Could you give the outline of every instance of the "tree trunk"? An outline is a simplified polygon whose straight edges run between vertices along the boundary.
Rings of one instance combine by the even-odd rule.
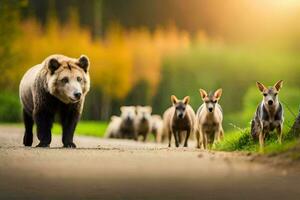
[[[300,109],[297,117],[290,131],[290,133],[292,133],[295,137],[299,137],[300,135]]]
[[[94,39],[100,36],[103,36],[103,26],[102,21],[103,1],[101,0],[94,0],[93,3],[93,22],[92,31],[92,35]]]

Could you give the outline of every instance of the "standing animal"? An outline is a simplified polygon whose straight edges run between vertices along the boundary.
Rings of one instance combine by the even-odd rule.
[[[135,106],[123,106],[120,108],[121,112],[121,119],[120,130],[120,134],[121,138],[138,140],[137,139],[137,136],[135,130],[134,124],[136,115],[136,110]]]
[[[111,120],[106,130],[105,137],[108,138],[119,138],[121,137],[120,130],[120,126],[122,121],[121,117],[115,116],[113,116],[112,115]]]
[[[255,115],[251,123],[251,134],[255,140],[256,139],[259,138],[260,150],[263,151],[264,141],[267,134],[275,129],[276,129],[278,137],[278,141],[281,145],[282,133],[284,118],[283,116],[284,112],[283,108],[278,98],[278,94],[283,84],[283,80],[279,80],[274,86],[267,88],[262,83],[256,82],[257,87],[262,94],[263,98],[262,102],[257,107]]]
[[[64,147],[75,148],[76,146],[73,141],[73,137],[76,126],[82,112],[85,97],[89,90],[90,86],[89,68],[90,64],[88,57],[82,55],[79,59],[69,57],[62,55],[51,55],[41,63],[29,69],[23,77],[20,83],[19,92],[21,101],[23,108],[23,115],[25,127],[25,132],[23,140],[23,144],[26,146],[31,146],[33,142],[33,124],[36,123],[37,129],[37,136],[40,142],[36,147],[49,147],[51,140],[51,130],[54,120],[55,114],[59,113],[62,126],[62,141]]]
[[[218,102],[222,94],[222,89],[218,89],[213,94],[212,92],[208,94],[205,90],[201,89],[199,90],[202,100],[203,100],[203,104],[201,105],[197,111],[196,116],[196,123],[195,127],[196,127],[197,148],[201,148],[201,145],[203,145],[203,148],[206,149],[210,146],[216,141],[220,140],[224,137],[224,133],[222,125],[223,117],[222,109],[219,103]]]
[[[186,135],[184,143],[184,147],[188,147],[188,140],[190,135],[194,130],[195,113],[191,106],[189,105],[190,97],[188,96],[184,97],[183,100],[178,100],[176,96],[172,95],[171,97],[171,101],[173,105],[172,107],[168,108],[165,112],[163,116],[164,126],[165,131],[168,133],[169,143],[169,147],[171,147],[171,141],[172,135],[174,135],[175,143],[176,147],[178,147],[181,142],[182,134],[182,132],[186,132]]]
[[[151,120],[152,121],[151,126],[151,131],[155,139],[156,140],[154,141],[159,143],[163,141],[163,121],[160,115],[152,115]]]
[[[144,143],[147,139],[147,137],[151,130],[151,116],[152,108],[149,106],[137,106],[136,109],[135,127],[135,129],[137,137],[142,136]]]

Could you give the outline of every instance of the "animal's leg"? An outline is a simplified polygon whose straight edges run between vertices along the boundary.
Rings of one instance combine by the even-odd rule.
[[[175,142],[175,146],[178,147],[179,147],[179,143],[178,139],[179,141],[178,137],[180,133],[179,131],[175,131],[173,132],[174,134]]]
[[[172,147],[171,146],[172,132],[170,131],[168,131],[169,143],[168,147]]]
[[[23,108],[23,117],[25,128],[25,133],[23,139],[23,144],[26,146],[32,146],[33,140],[33,126],[34,122],[32,116],[30,116]]]
[[[155,143],[159,142],[158,141],[158,136],[157,131],[154,131],[153,134]]]
[[[282,144],[282,124],[281,124],[277,127],[277,131],[278,139],[279,144]]]
[[[50,113],[49,111],[44,110],[40,110],[34,114],[35,121],[37,126],[37,136],[40,141],[40,143],[36,146],[39,147],[49,147],[49,146],[51,142],[51,129],[53,124],[54,118],[54,113]]]
[[[262,124],[259,122],[255,120],[252,120],[251,123],[251,134],[253,138],[253,139],[257,140],[259,137],[260,132],[262,131]]]
[[[220,131],[218,130],[216,130],[214,134],[214,137],[212,145],[215,143],[217,143],[219,140],[220,135],[219,137],[220,134]]]
[[[179,130],[178,135],[178,141],[180,145],[182,142],[183,132],[180,132]]]
[[[195,133],[196,134],[197,144],[197,148],[201,149],[199,148],[201,148],[200,139],[200,131],[197,130]]]
[[[207,139],[207,134],[205,132],[201,132],[203,133],[203,145],[204,149],[207,149],[208,142]]]
[[[223,140],[224,138],[224,131],[222,127],[220,127],[219,135],[218,140],[219,141]]]
[[[61,122],[63,131],[62,138],[63,146],[69,148],[76,148],[76,146],[73,141],[73,138],[76,126],[80,116],[79,112],[75,109],[71,108],[65,108],[61,110]]]
[[[147,138],[147,133],[144,133],[143,136],[143,142],[146,142]]]
[[[190,130],[187,130],[186,135],[185,142],[184,143],[184,147],[188,147],[188,141],[190,134]]]
[[[264,151],[264,131],[260,131],[259,136],[260,151],[262,154]]]

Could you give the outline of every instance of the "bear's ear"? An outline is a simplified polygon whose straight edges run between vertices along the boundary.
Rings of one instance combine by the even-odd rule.
[[[150,106],[146,106],[147,111],[151,114],[152,112],[152,107]]]
[[[52,74],[59,68],[61,64],[59,63],[57,59],[53,58],[51,58],[48,63],[48,68],[51,72],[51,74]]]
[[[89,69],[89,67],[90,63],[88,57],[84,55],[81,55],[79,59],[78,60],[78,64],[80,68],[82,68],[86,73]]]

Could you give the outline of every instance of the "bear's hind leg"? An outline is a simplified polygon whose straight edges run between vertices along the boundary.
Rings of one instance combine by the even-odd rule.
[[[34,122],[32,116],[30,116],[23,108],[23,117],[25,128],[25,133],[23,139],[23,144],[26,146],[32,146],[33,140],[33,126]]]
[[[40,142],[36,147],[49,147],[51,142],[51,130],[54,120],[54,113],[52,113],[45,111],[41,111],[37,113],[36,113],[34,117],[35,117],[35,121],[37,126],[37,135]]]
[[[63,132],[62,137],[63,147],[70,148],[76,148],[76,146],[73,141],[74,132],[78,121],[79,121],[80,115],[77,110],[78,109],[67,108],[63,108],[61,111],[61,121]]]

